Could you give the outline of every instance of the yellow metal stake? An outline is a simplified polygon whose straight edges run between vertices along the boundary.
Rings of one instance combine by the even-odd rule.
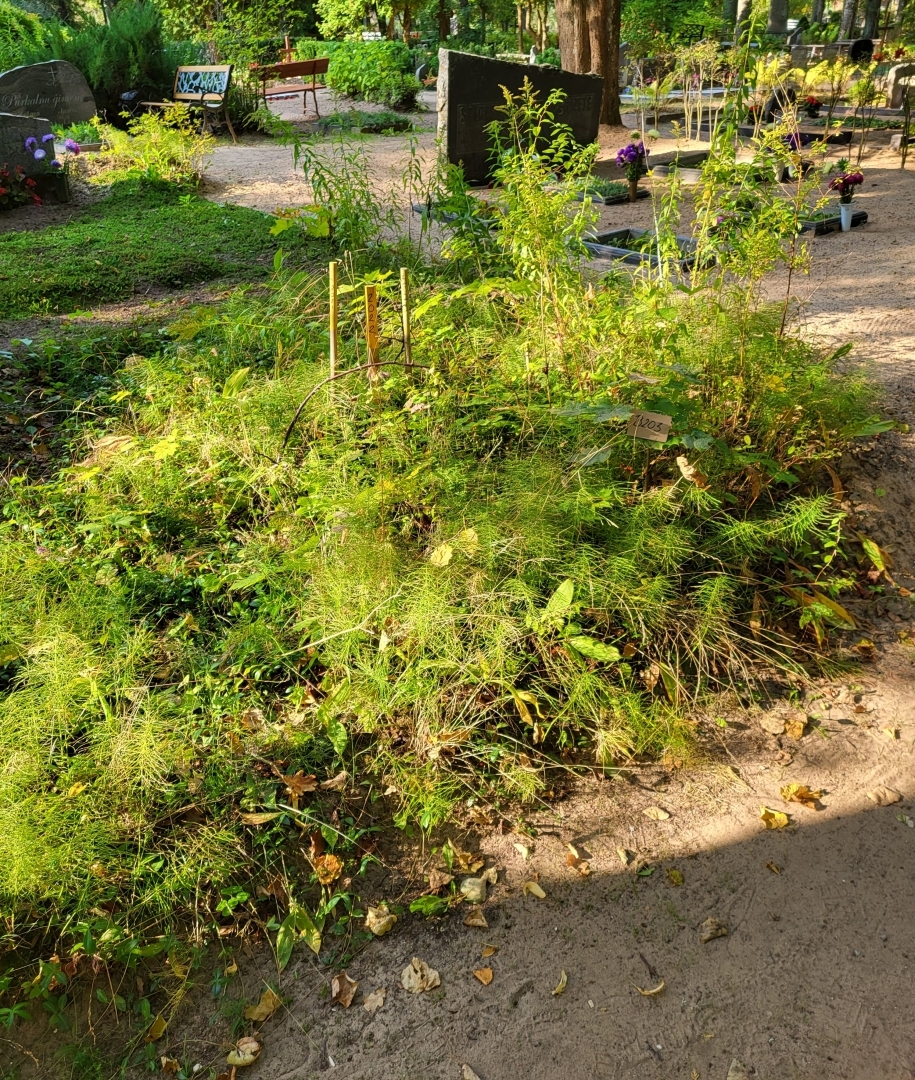
[[[411,366],[411,330],[409,284],[407,268],[400,268],[401,307],[402,325],[404,348],[404,361],[407,366]]]
[[[330,350],[329,356],[330,366],[330,378],[335,377],[337,368],[338,350],[338,267],[336,260],[329,263],[329,299],[330,303],[329,324]]]
[[[373,285],[366,285],[365,290],[366,338],[369,369],[368,375],[370,382],[375,382],[379,378],[378,364],[380,345],[377,288]]]

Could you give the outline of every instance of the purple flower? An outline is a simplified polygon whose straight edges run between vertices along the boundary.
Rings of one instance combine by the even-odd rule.
[[[49,133],[42,136],[42,144],[46,144],[54,140],[54,136],[53,133]]]
[[[25,141],[24,145],[26,149],[30,151],[34,151],[37,147],[37,139],[33,137],[28,137]]]
[[[55,168],[62,168],[62,165],[60,161],[54,158],[50,163],[50,167]]]
[[[72,153],[78,154],[82,151],[79,145],[75,140],[69,138],[64,141],[65,148]]]
[[[46,156],[46,151],[42,149],[35,149],[34,152],[34,159],[39,161],[44,159]]]

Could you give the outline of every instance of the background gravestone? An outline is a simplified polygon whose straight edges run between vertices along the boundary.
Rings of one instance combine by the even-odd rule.
[[[896,65],[891,68],[887,75],[887,96],[889,108],[898,109],[902,107],[905,84],[901,81],[915,74],[915,63],[908,62]]]
[[[14,68],[0,75],[0,111],[21,115],[45,118],[53,124],[64,125],[90,120],[96,114],[96,105],[89,85],[78,69],[63,61],[51,61],[42,63]]]
[[[24,143],[27,138],[34,137],[41,143],[41,137],[51,132],[51,125],[45,120],[0,112],[0,167],[7,166],[12,170],[16,165],[22,165],[27,175],[38,175],[48,171],[48,163],[54,156],[53,143],[44,148],[49,151],[47,158],[40,162],[36,161],[32,153],[25,149]]]
[[[505,103],[501,85],[516,94],[527,77],[538,94],[538,100],[543,103],[551,89],[564,89],[567,98],[554,109],[555,121],[568,125],[579,143],[588,144],[597,138],[604,83],[600,76],[575,74],[545,66],[520,64],[448,50],[439,50],[438,127],[449,163],[463,165],[465,178],[470,181],[485,181],[491,178],[492,168],[490,141],[486,131],[487,124],[504,117],[495,108]]]

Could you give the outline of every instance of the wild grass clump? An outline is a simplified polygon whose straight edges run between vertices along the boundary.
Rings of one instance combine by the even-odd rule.
[[[598,278],[580,264],[589,209],[547,189],[558,171],[574,188],[588,158],[560,140],[544,155],[536,104],[528,98],[498,132],[501,230],[467,234],[459,259],[416,270],[411,359],[403,351],[396,279],[370,265],[347,262],[337,374],[328,374],[325,276],[279,273],[267,295],[237,294],[220,308],[191,312],[172,326],[170,344],[131,359],[109,399],[123,410],[87,433],[80,458],[51,485],[10,487],[2,524],[0,750],[0,855],[10,870],[0,885],[0,907],[8,917],[79,928],[113,902],[132,927],[169,918],[182,906],[211,922],[258,903],[254,883],[280,870],[304,892],[321,881],[326,912],[336,880],[288,846],[301,826],[329,844],[354,840],[359,828],[337,788],[297,791],[296,773],[323,781],[343,770],[369,800],[386,793],[398,821],[432,827],[469,800],[500,808],[543,795],[552,768],[652,758],[683,762],[691,751],[689,703],[710,689],[746,684],[760,668],[812,661],[827,627],[842,622],[835,565],[842,525],[824,467],[873,421],[874,399],[864,380],[834,371],[834,359],[784,332],[782,317],[718,274],[685,290],[670,277]],[[365,371],[362,287],[368,282],[379,290],[384,344],[380,374]],[[636,441],[625,429],[636,410],[672,418],[666,443]],[[482,276],[460,283],[474,261]]]

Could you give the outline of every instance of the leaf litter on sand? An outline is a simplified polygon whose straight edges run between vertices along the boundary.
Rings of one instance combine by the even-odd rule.
[[[488,967],[483,967],[478,969],[474,969],[472,973],[484,986],[488,986],[493,981],[494,973],[492,968]]]
[[[365,923],[366,927],[374,936],[379,937],[389,932],[397,922],[397,916],[388,912],[387,904],[381,904],[376,907],[368,906]]]
[[[494,955],[498,951],[498,947],[494,945],[489,944],[485,944],[482,949],[481,954],[483,958],[488,958]]]
[[[671,817],[670,813],[660,807],[652,806],[643,810],[643,814],[650,819],[656,821],[662,821],[667,820]]]
[[[416,994],[438,987],[441,983],[439,973],[431,968],[425,961],[414,957],[410,965],[403,970],[401,977],[401,984],[407,991]]]
[[[708,917],[702,924],[700,928],[700,942],[704,944],[728,934],[728,930],[726,926],[713,917]]]
[[[682,872],[675,868],[667,868],[665,872],[669,880],[671,885],[677,887],[682,886],[684,880]]]
[[[568,980],[567,974],[565,970],[561,970],[559,981],[557,985],[552,991],[552,995],[555,996],[561,995],[565,991]]]
[[[153,1021],[148,1029],[145,1036],[146,1042],[156,1042],[165,1032],[168,1024],[160,1014]]]
[[[363,1004],[366,1011],[373,1014],[384,1005],[386,994],[386,988],[382,987],[365,997]]]
[[[823,792],[819,790],[813,792],[807,785],[795,784],[789,784],[780,788],[780,795],[785,802],[796,802],[808,809],[817,810],[817,802],[822,798]]]
[[[482,911],[479,906],[473,906],[470,910],[468,914],[463,921],[465,926],[488,929],[488,924]]]
[[[269,987],[264,990],[259,1002],[255,1005],[248,1005],[244,1011],[244,1018],[257,1022],[262,1022],[270,1018],[282,1004],[282,999]]]
[[[902,797],[901,793],[889,787],[884,786],[867,792],[867,798],[879,806],[886,806],[901,801]]]
[[[588,876],[591,872],[590,861],[584,858],[572,843],[567,844],[568,852],[566,859],[566,864],[570,869],[574,869],[582,876]]]
[[[482,1080],[469,1065],[465,1064],[462,1067],[462,1075],[461,1080]]]
[[[666,982],[662,979],[658,985],[649,989],[644,989],[635,984],[633,984],[635,988],[641,996],[648,997],[653,997],[662,993],[666,987]]]
[[[261,1051],[261,1044],[255,1039],[251,1037],[244,1037],[238,1041],[235,1047],[227,1056],[226,1060],[229,1065],[235,1067],[245,1067],[255,1063]]]
[[[765,864],[766,868],[772,872],[777,875],[781,875],[782,869],[778,865],[771,861]]]
[[[333,977],[331,981],[331,998],[333,1003],[339,1004],[345,1008],[350,1008],[359,984],[348,976],[347,972],[343,971]]]
[[[787,827],[789,823],[789,819],[788,815],[780,811],[776,811],[766,807],[760,808],[760,819],[766,829],[781,829]]]
[[[539,884],[533,881],[528,881],[524,883],[522,891],[524,895],[532,895],[539,899],[546,899],[546,894]]]

